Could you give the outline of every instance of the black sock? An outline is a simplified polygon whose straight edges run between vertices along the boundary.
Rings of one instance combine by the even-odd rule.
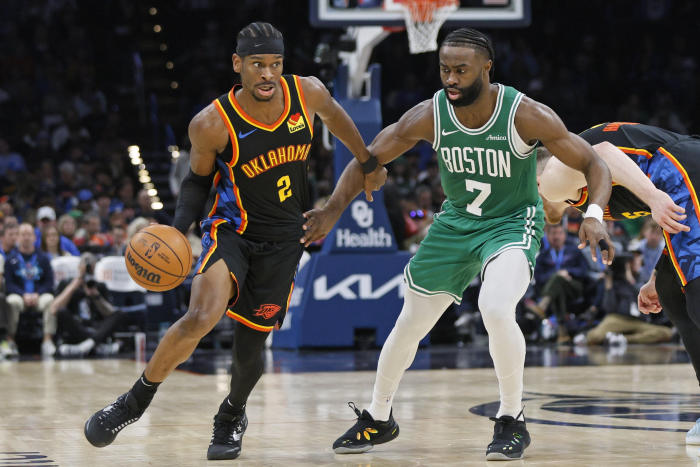
[[[131,389],[131,392],[137,400],[139,407],[142,411],[147,408],[161,383],[152,382],[147,379],[144,372],[140,378],[136,382]]]
[[[228,395],[220,405],[219,410],[219,414],[226,414],[236,416],[240,415],[245,412],[245,408],[246,404],[238,406],[234,406],[230,401]]]

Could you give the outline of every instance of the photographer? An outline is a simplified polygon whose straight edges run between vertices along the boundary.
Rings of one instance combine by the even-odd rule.
[[[82,253],[79,268],[79,275],[73,279],[67,279],[60,282],[57,288],[57,294],[50,311],[58,315],[59,336],[64,343],[58,349],[60,356],[83,356],[89,354],[97,347],[98,353],[110,355],[117,353],[119,349],[118,343],[104,344],[105,339],[110,336],[117,327],[123,316],[122,312],[115,309],[107,299],[108,293],[105,285],[95,280],[93,274],[96,257],[90,253]]]
[[[612,264],[606,272],[605,283],[605,291],[601,309],[606,313],[604,319],[594,328],[589,331],[586,337],[588,344],[600,344],[607,340],[609,344],[639,343],[644,344],[670,341],[673,331],[668,327],[647,322],[637,307],[637,297],[638,293],[637,280],[641,266],[641,255],[634,253],[622,253],[616,255]]]

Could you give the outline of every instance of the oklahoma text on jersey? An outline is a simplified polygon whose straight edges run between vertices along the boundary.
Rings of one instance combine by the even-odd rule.
[[[241,165],[241,168],[248,178],[253,178],[262,173],[273,168],[286,163],[298,161],[303,161],[307,159],[311,148],[311,144],[300,144],[298,145],[281,146],[274,150],[267,151],[267,154],[262,154],[246,163]]]

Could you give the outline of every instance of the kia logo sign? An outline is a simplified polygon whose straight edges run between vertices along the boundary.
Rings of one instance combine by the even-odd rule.
[[[338,296],[346,300],[373,300],[380,299],[395,288],[399,299],[404,297],[405,285],[402,272],[391,278],[384,283],[375,288],[371,274],[353,274],[341,280],[329,288],[327,275],[319,276],[313,283],[313,295],[315,300],[330,300]]]

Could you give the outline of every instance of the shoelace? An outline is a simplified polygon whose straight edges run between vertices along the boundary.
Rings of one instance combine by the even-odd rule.
[[[128,408],[125,400],[125,396],[123,395],[116,399],[116,401],[106,408],[98,415],[97,419],[101,424],[106,425],[105,421],[106,422],[114,415],[116,420],[120,420],[123,416],[128,414]]]

